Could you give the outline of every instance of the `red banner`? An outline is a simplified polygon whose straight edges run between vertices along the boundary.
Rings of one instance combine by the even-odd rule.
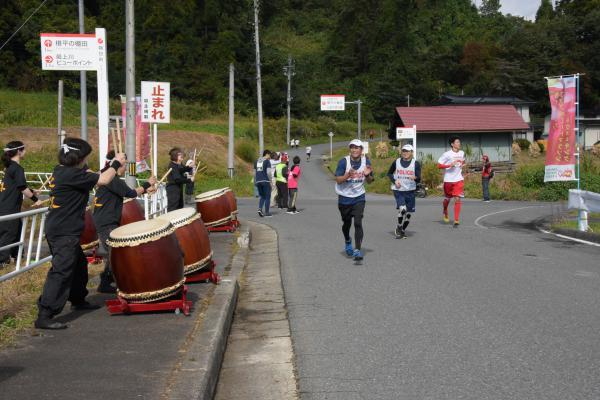
[[[151,141],[149,125],[150,124],[141,122],[141,101],[140,97],[136,97],[136,173],[138,173],[150,170],[150,167],[146,161],[150,154],[150,139]],[[123,140],[126,141],[126,103],[124,100],[125,96],[122,96],[122,109],[123,131]]]
[[[575,156],[576,146],[575,127],[576,105],[577,98],[576,87],[577,82],[575,77],[565,77],[557,79],[548,79],[548,86],[552,111],[545,166],[546,164],[544,181],[568,181],[577,179],[575,171]]]

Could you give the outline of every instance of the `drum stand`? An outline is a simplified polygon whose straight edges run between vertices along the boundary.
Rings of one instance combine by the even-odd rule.
[[[160,311],[173,311],[177,314],[182,311],[187,317],[190,313],[192,302],[186,299],[187,287],[184,284],[180,294],[181,298],[167,300],[148,303],[131,303],[119,296],[115,299],[105,301],[109,314],[127,314]]]
[[[214,271],[216,264],[215,262],[211,260],[210,265],[208,270],[201,271],[186,276],[186,283],[201,282],[207,282],[209,281],[215,284],[219,283],[221,279],[220,275]]]
[[[85,253],[88,264],[97,264],[102,262],[103,258],[97,255],[97,251],[98,247],[94,246],[91,253]]]
[[[240,225],[239,221],[236,219],[232,219],[226,223],[222,225],[216,226],[212,226],[206,228],[210,232],[231,232],[229,233],[235,232]]]

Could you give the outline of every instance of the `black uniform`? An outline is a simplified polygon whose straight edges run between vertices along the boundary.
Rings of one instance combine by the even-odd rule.
[[[166,187],[168,204],[167,205],[167,212],[183,208],[184,204],[183,199],[183,185],[193,182],[184,176],[185,172],[191,173],[194,169],[191,167],[186,167],[171,161],[169,166],[172,170],[167,179],[167,183]]]
[[[52,266],[48,273],[42,294],[38,300],[39,317],[51,318],[61,312],[67,300],[76,305],[84,303],[88,292],[86,288],[88,279],[87,260],[81,248],[79,240],[84,227],[84,218],[90,190],[97,184],[100,175],[78,168],[59,165],[54,170],[50,183],[51,193],[49,211],[46,221],[45,232],[52,256]]]
[[[9,165],[4,172],[4,177],[0,185],[0,216],[8,215],[20,212],[23,200],[22,192],[27,186],[24,169],[16,162],[11,161]],[[7,221],[0,223],[0,247],[18,242],[20,238],[21,220],[17,220]],[[16,258],[18,254],[18,247],[14,247],[0,252],[0,263],[9,262],[11,257]]]
[[[93,218],[99,240],[99,255],[104,257],[105,268],[101,276],[101,282],[107,284],[112,283],[112,272],[111,274],[109,251],[106,242],[109,236],[110,232],[119,226],[121,218],[123,205],[123,198],[136,198],[137,194],[136,190],[132,189],[122,180],[116,176],[108,185],[99,187],[94,198],[94,207]]]

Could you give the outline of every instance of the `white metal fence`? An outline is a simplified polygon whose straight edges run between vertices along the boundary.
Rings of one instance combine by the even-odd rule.
[[[4,216],[0,216],[0,224],[10,221],[21,220],[22,225],[20,233],[19,241],[0,247],[0,251],[11,249],[18,246],[18,253],[14,270],[6,274],[0,276],[0,282],[6,281],[25,272],[41,265],[51,260],[52,256],[48,255],[42,258],[42,247],[44,240],[44,228],[48,207],[46,207]],[[151,219],[159,215],[166,213],[167,207],[166,187],[162,183],[154,194],[138,197],[137,201],[143,201],[146,219]],[[44,174],[40,172],[40,177],[41,181],[35,181],[42,185],[45,181]]]

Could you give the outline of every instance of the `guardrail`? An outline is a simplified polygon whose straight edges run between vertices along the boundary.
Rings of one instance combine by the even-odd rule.
[[[21,220],[22,224],[19,241],[0,247],[0,251],[11,249],[18,246],[19,248],[16,260],[15,270],[4,275],[0,275],[0,282],[9,280],[23,273],[39,266],[51,260],[51,255],[41,258],[42,243],[45,238],[44,233],[44,228],[48,207],[41,208],[3,216],[0,216],[0,223],[17,220]],[[145,218],[150,219],[167,212],[167,198],[165,185],[161,184],[155,193],[138,197],[137,200],[143,201],[144,206]],[[32,254],[35,247],[35,256],[32,260]]]
[[[44,237],[44,228],[48,207],[42,208],[4,216],[0,216],[0,223],[17,220],[21,219],[22,225],[19,241],[15,243],[10,244],[0,247],[0,251],[9,249],[19,246],[16,262],[15,270],[0,277],[0,282],[8,280],[20,274],[45,263],[51,260],[52,256],[48,256],[41,259],[41,248]],[[31,221],[31,228],[29,232],[29,239],[26,243],[26,237],[28,228]],[[27,245],[25,261],[23,267],[23,253]],[[35,243],[35,257],[32,262],[32,253]],[[41,220],[38,227],[38,218],[42,219]]]
[[[49,178],[52,174],[51,172],[25,172],[26,181],[29,187],[36,190],[40,191],[41,194],[48,194],[50,190],[48,186],[47,182]],[[140,179],[136,178],[136,185],[141,186],[147,179]],[[4,171],[0,171],[0,179],[3,177]]]

